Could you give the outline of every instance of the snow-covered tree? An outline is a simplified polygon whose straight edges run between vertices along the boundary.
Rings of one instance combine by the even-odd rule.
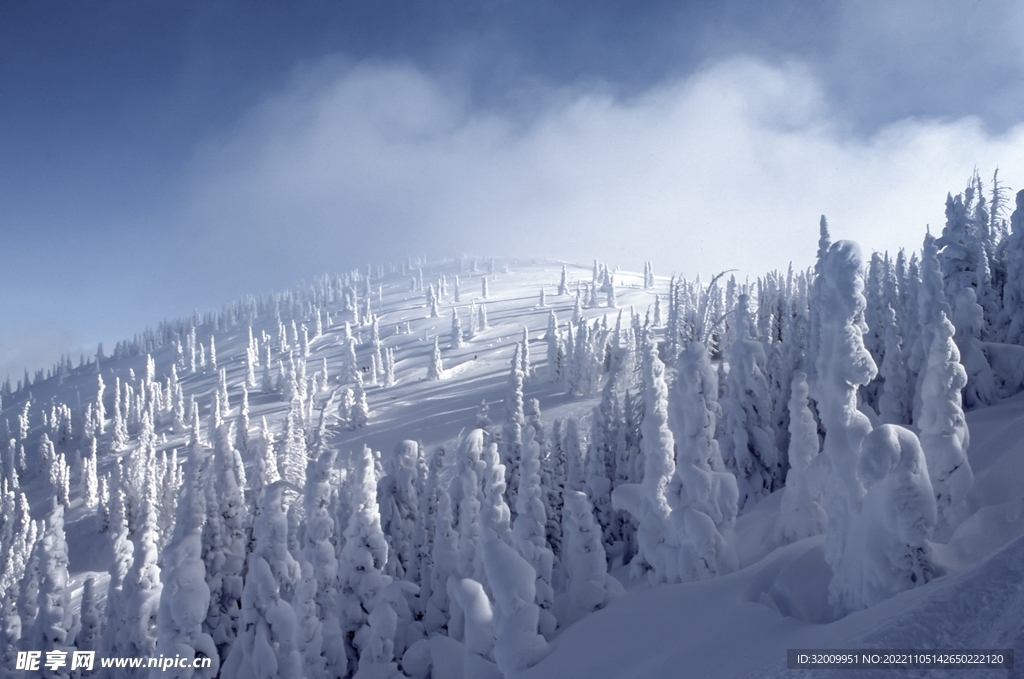
[[[96,591],[96,577],[89,577],[84,581],[81,600],[80,627],[75,640],[76,649],[85,651],[95,651],[99,649],[103,620]]]
[[[297,644],[302,660],[304,679],[320,679],[327,676],[327,663],[323,653],[323,626],[318,616],[318,608],[316,598],[318,586],[311,563],[302,560],[299,582],[296,587],[293,603],[293,609],[297,619]]]
[[[308,620],[309,611],[301,610],[296,612],[304,622],[303,637],[305,641],[303,651],[307,671],[314,665],[320,666],[320,661],[313,657],[320,653],[315,638],[318,634],[324,659],[323,669],[333,676],[342,675],[347,671],[347,661],[342,633],[336,609],[339,586],[339,565],[335,547],[340,537],[331,509],[332,493],[332,474],[337,454],[335,450],[326,447],[316,460],[310,463],[304,497],[305,523],[302,552],[303,568],[300,589],[308,588],[312,579],[312,593],[305,591],[298,598],[305,600],[307,607],[312,599],[313,614],[319,616],[318,627]],[[307,565],[312,569],[308,575],[305,570]]]
[[[342,369],[340,378],[343,383],[354,382],[359,376],[359,368],[356,356],[356,342],[355,338],[351,337],[345,342],[345,350],[343,356]]]
[[[969,443],[969,431],[962,407],[961,391],[967,383],[967,374],[960,362],[959,352],[953,339],[954,329],[951,323],[942,315],[937,325],[921,383],[920,441],[927,461],[927,468],[936,499],[938,516],[937,531],[954,530],[967,515],[966,497],[973,484],[973,473],[966,454]]]
[[[391,579],[383,573],[388,557],[388,546],[382,531],[377,496],[374,456],[370,448],[364,446],[362,451],[353,455],[350,488],[351,509],[339,566],[342,632],[346,635],[346,644],[359,653],[363,652],[369,637],[368,617],[377,604],[383,588]]]
[[[828,468],[825,490],[828,517],[824,556],[834,572],[829,588],[831,601],[839,610],[854,610],[861,607],[861,577],[864,556],[855,549],[864,490],[858,471],[862,441],[871,431],[871,422],[858,408],[857,389],[875,378],[878,369],[863,343],[865,301],[862,259],[859,247],[850,241],[840,241],[831,245],[822,263],[822,280],[820,288],[820,332],[817,356],[817,383],[815,389],[820,417],[826,432],[823,451]]]
[[[672,431],[675,448],[675,473],[666,491],[672,514],[672,522],[680,544],[678,572],[683,581],[704,579],[733,571],[739,566],[733,529],[738,509],[738,490],[735,477],[725,469],[714,435],[717,410],[717,375],[709,360],[707,349],[701,342],[691,342],[678,357],[675,382],[668,396],[668,423]]]
[[[278,468],[280,477],[296,488],[304,488],[305,482],[306,467],[308,463],[308,447],[301,417],[301,405],[297,399],[293,399],[285,420],[285,428],[278,457]]]
[[[282,502],[285,481],[279,481],[265,488],[264,502],[254,529],[254,544],[249,556],[243,592],[239,634],[223,664],[220,677],[224,679],[303,677],[303,665],[299,647],[298,618],[284,591],[292,591],[301,574],[300,565],[289,552],[287,544],[288,522]]]
[[[497,443],[493,441],[483,446],[484,452],[482,456],[483,465],[483,500],[481,510],[483,524],[486,529],[490,529],[501,539],[507,543],[512,544],[511,514],[510,509],[505,500],[506,480],[505,466],[501,462]],[[478,429],[470,435],[484,437],[484,431]]]
[[[554,610],[561,627],[569,626],[589,613],[603,608],[614,599],[624,595],[624,589],[617,579],[607,573],[606,555],[600,536],[600,529],[595,522],[591,506],[584,493],[569,490],[565,494],[564,517],[565,525],[562,549],[562,562],[566,575],[566,591],[555,602]]]
[[[978,302],[975,289],[969,286],[959,291],[954,297],[952,322],[955,328],[954,340],[958,349],[961,363],[966,371],[967,383],[963,389],[964,405],[969,408],[992,404],[997,398],[997,379],[986,355],[981,340],[982,334],[986,327],[984,309]]]
[[[909,380],[903,348],[903,343],[893,306],[887,305],[883,312],[883,317],[885,350],[879,373],[883,380],[883,387],[878,399],[879,416],[882,423],[897,424],[909,424],[912,413],[912,403]]]
[[[491,604],[481,583],[467,578],[459,579],[453,578],[448,582],[452,597],[465,616],[465,650],[463,668],[463,676],[467,679],[496,679],[502,675],[494,661],[493,654],[495,641],[493,611]]]
[[[762,343],[750,338],[751,325],[748,306],[748,296],[740,294],[736,308],[735,339],[728,352],[729,369],[725,383],[725,393],[721,401],[723,416],[723,435],[720,440],[725,463],[735,474],[739,488],[741,512],[747,511],[761,499],[782,485],[783,462],[777,450],[770,417],[772,411],[768,385],[765,375],[766,356]]]
[[[534,570],[536,575],[536,602],[541,608],[541,631],[547,636],[554,633],[555,622],[549,611],[555,598],[552,583],[554,556],[546,537],[547,521],[544,498],[540,475],[540,446],[534,439],[534,427],[528,427],[523,445],[516,505],[517,515],[512,527],[512,545]]]
[[[206,519],[206,501],[201,468],[204,463],[202,450],[193,451],[186,462],[183,494],[178,505],[173,537],[163,552],[163,568],[161,572],[163,586],[157,616],[157,651],[165,656],[195,657],[200,653],[212,659],[210,668],[193,670],[193,668],[172,668],[169,676],[162,669],[159,675],[178,677],[215,677],[219,669],[220,659],[214,639],[202,629],[209,612],[210,590],[206,580],[206,569],[202,556],[202,529]]]
[[[155,509],[150,502],[141,507],[140,524],[133,536],[134,551],[132,564],[124,580],[122,596],[126,612],[122,652],[130,656],[156,656],[158,612],[162,591],[161,570],[158,564],[158,538]]]
[[[128,593],[126,582],[134,557],[135,546],[129,537],[124,494],[119,481],[112,483],[110,491],[110,534],[114,558],[110,571],[108,586],[106,613],[106,622],[101,645],[104,655],[118,655],[127,650]]]
[[[419,513],[419,446],[415,441],[407,440],[398,444],[393,453],[384,460],[383,468],[384,474],[377,485],[377,496],[380,509],[382,530],[389,543],[388,558],[386,573],[396,579],[404,579],[409,570],[414,567],[413,536]]]
[[[448,578],[457,573],[458,548],[459,534],[453,527],[454,522],[451,498],[446,488],[440,486],[437,490],[437,507],[435,516],[431,555],[430,586],[430,595],[426,603],[423,619],[424,627],[428,634],[434,634],[442,630],[448,624],[450,605],[447,587]]]
[[[1024,344],[1024,189],[1016,194],[1015,203],[1016,207],[1010,218],[1011,232],[1005,242],[1005,258],[1006,276],[1002,294],[1002,305],[998,319],[998,324],[1005,342],[1016,344]]]
[[[790,438],[788,455],[790,467],[787,476],[779,517],[776,524],[776,535],[779,543],[795,541],[824,532],[827,519],[827,515],[823,506],[821,465],[815,463],[819,453],[819,442],[816,422],[810,409],[808,399],[809,391],[806,375],[799,371],[794,374],[789,406],[790,412],[789,432]]]
[[[651,584],[679,582],[678,563],[679,543],[670,522],[672,511],[668,498],[668,487],[675,473],[674,438],[668,424],[668,391],[664,377],[664,366],[657,354],[657,345],[648,336],[644,364],[644,381],[646,388],[644,397],[645,415],[642,425],[644,468],[642,484],[621,484],[612,491],[613,506],[619,510],[627,511],[637,519],[638,550],[631,563],[632,572],[637,576],[645,575]]]
[[[95,437],[89,437],[87,447],[87,454],[83,461],[83,465],[81,478],[83,503],[86,508],[90,509],[95,508],[98,500],[98,494],[97,457],[96,459],[97,445]]]
[[[861,510],[851,516],[845,535],[845,553],[829,589],[841,614],[869,607],[902,591],[928,583],[934,572],[928,539],[936,520],[935,498],[929,480],[925,456],[916,435],[908,429],[895,425],[881,425],[863,439],[857,473],[858,482],[864,484]],[[842,590],[835,587],[837,579],[842,583]]]
[[[931,347],[940,319],[943,315],[948,319],[951,315],[951,309],[945,297],[936,241],[929,232],[925,237],[921,260],[921,278],[917,296],[918,304],[918,322],[919,332],[907,358],[908,368],[915,377],[913,399],[913,424],[919,425],[922,405],[921,401],[922,385]]]
[[[548,646],[543,636],[537,632],[541,609],[534,603],[536,596],[536,573],[529,563],[512,548],[496,537],[492,537],[483,544],[483,558],[489,583],[495,599],[495,638],[494,655],[497,666],[506,677],[532,666],[546,653]]]
[[[431,380],[439,380],[443,379],[445,374],[441,359],[441,355],[437,338],[435,336],[431,356],[428,362],[426,379]]]
[[[223,422],[216,432],[210,475],[207,480],[207,520],[202,531],[203,551],[209,595],[209,610],[204,629],[209,632],[218,648],[224,649],[232,644],[238,631],[245,562],[249,540],[248,509],[243,494],[246,483],[243,463],[238,452],[233,446],[232,425]]]
[[[37,548],[39,556],[39,577],[37,599],[37,613],[32,628],[26,631],[24,637],[27,648],[66,651],[72,647],[75,633],[68,568],[68,552],[64,527],[64,505],[54,500]],[[52,672],[44,667],[43,676],[68,676],[63,671]]]
[[[350,411],[349,424],[349,429],[359,429],[367,425],[371,413],[368,405],[365,391],[362,382],[361,376],[357,376],[353,393],[353,403]]]
[[[457,309],[453,308],[452,312],[451,333],[451,338],[450,345],[452,349],[458,349],[463,346],[463,342],[461,322],[459,318]]]
[[[561,382],[564,378],[561,368],[561,363],[559,359],[559,352],[561,348],[561,341],[557,327],[557,318],[554,310],[551,310],[545,340],[547,347],[547,358],[548,382]]]

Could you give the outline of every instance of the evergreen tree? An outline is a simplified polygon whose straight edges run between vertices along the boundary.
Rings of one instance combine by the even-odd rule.
[[[538,661],[547,651],[547,642],[538,632],[540,609],[534,602],[536,598],[536,574],[530,564],[511,547],[493,536],[483,544],[483,557],[489,582],[495,598],[495,638],[494,655],[496,663],[504,676],[510,676],[529,667]]]
[[[368,616],[377,605],[382,589],[391,579],[383,573],[388,557],[388,547],[381,528],[374,468],[374,456],[369,447],[364,447],[362,452],[354,455],[350,492],[351,513],[345,533],[339,568],[342,630],[346,637],[346,646],[353,649],[351,659],[364,652],[369,635]]]
[[[389,545],[386,573],[396,579],[405,579],[412,568],[415,572],[414,559],[414,532],[419,513],[419,446],[412,440],[399,443],[393,453],[385,459],[383,467],[384,475],[380,480],[377,487],[378,504],[380,508],[382,529]]]
[[[973,484],[973,473],[966,454],[969,443],[969,433],[961,403],[961,390],[967,383],[967,375],[960,363],[959,351],[953,341],[954,327],[943,315],[937,325],[921,383],[921,397],[920,438],[932,487],[935,493],[938,521],[936,528],[945,537],[967,516],[966,497]]]
[[[820,463],[815,463],[819,453],[817,426],[809,406],[808,398],[809,392],[806,375],[798,371],[794,376],[789,404],[790,416],[789,470],[787,476],[779,517],[776,524],[776,535],[779,542],[792,542],[824,532],[827,519],[827,515],[823,506],[824,501]]]
[[[462,332],[461,323],[459,319],[457,309],[453,308],[452,313],[451,336],[451,340],[450,345],[452,349],[460,349],[463,345]]]
[[[201,468],[204,462],[202,450],[196,450],[186,461],[183,495],[179,503],[173,536],[163,552],[162,589],[157,616],[157,651],[165,656],[197,657],[199,653],[212,659],[210,668],[194,671],[190,668],[172,668],[171,677],[215,677],[219,669],[220,659],[214,639],[202,629],[209,612],[210,590],[207,581],[206,567],[202,558],[202,530],[206,520],[206,501]]]
[[[562,562],[566,573],[566,592],[555,601],[555,611],[561,626],[566,627],[592,612],[603,608],[614,599],[623,596],[625,592],[621,584],[612,576],[608,574],[605,551],[599,536],[600,531],[594,519],[591,506],[584,494],[577,491],[568,491],[565,496],[565,533]]]
[[[285,593],[293,589],[301,574],[300,567],[287,547],[288,526],[282,499],[285,481],[279,481],[265,488],[264,502],[254,529],[254,546],[249,554],[242,600],[239,634],[222,666],[220,677],[224,679],[242,679],[250,677],[304,677],[303,664],[299,649],[298,619]]]
[[[32,627],[25,635],[27,648],[66,651],[73,647],[75,632],[69,585],[68,552],[64,528],[64,505],[58,502],[53,503],[37,548],[39,556],[39,575],[37,601],[37,613]],[[63,670],[52,671],[44,667],[42,676],[51,677],[68,676]]]
[[[723,421],[722,453],[726,464],[736,475],[740,494],[740,512],[747,511],[761,499],[782,485],[783,464],[775,444],[775,435],[770,423],[771,404],[765,372],[765,354],[763,345],[759,341],[750,339],[750,321],[747,295],[740,294],[736,311],[735,338],[728,354],[729,368],[725,384],[725,394],[722,399]]]
[[[437,338],[435,337],[432,351],[427,368],[427,380],[440,380],[444,378],[444,369],[442,364],[439,346]]]
[[[278,469],[281,478],[291,484],[294,488],[301,489],[305,486],[305,477],[308,458],[306,437],[300,414],[301,404],[296,400],[292,400],[285,422],[285,429],[278,457]]]
[[[216,431],[211,473],[207,480],[207,520],[202,531],[203,551],[209,595],[209,609],[204,628],[211,636],[218,648],[225,649],[233,643],[238,630],[246,554],[249,541],[248,509],[242,492],[246,484],[244,469],[240,455],[232,444],[232,426],[223,422]]]
[[[725,469],[714,435],[717,410],[717,376],[709,360],[707,349],[700,342],[691,342],[678,357],[675,382],[668,398],[668,421],[675,445],[675,474],[666,491],[673,521],[681,543],[678,571],[683,581],[703,579],[730,572],[739,567],[733,530],[738,507],[738,490],[735,477]]]
[[[522,449],[522,458],[520,462],[520,482],[516,500],[517,515],[512,527],[512,542],[519,554],[528,562],[535,572],[536,603],[541,607],[541,631],[547,636],[554,635],[555,621],[550,612],[554,598],[552,575],[554,556],[546,537],[547,520],[540,474],[540,446],[534,439],[534,429],[528,426]]]
[[[134,551],[132,564],[124,580],[122,596],[126,614],[123,632],[123,653],[129,656],[156,656],[158,612],[162,592],[161,571],[158,561],[158,535],[154,508],[149,502],[141,507],[140,524],[133,535]]]
[[[349,429],[358,429],[367,425],[370,414],[369,407],[367,402],[365,390],[364,390],[361,377],[357,377],[353,394],[353,404],[350,412],[349,425]]]
[[[883,322],[885,329],[885,349],[884,356],[879,372],[883,380],[883,389],[878,401],[880,418],[883,423],[894,424],[909,424],[912,405],[902,339],[900,335],[895,312],[891,306],[887,305],[883,313]]]
[[[646,575],[651,584],[679,582],[678,565],[679,543],[670,523],[672,511],[668,498],[668,487],[675,472],[674,438],[668,424],[668,391],[664,377],[664,366],[658,357],[656,343],[648,335],[644,362],[645,414],[642,425],[643,439],[644,472],[642,484],[623,484],[614,489],[612,496],[613,506],[617,509],[627,511],[637,519],[638,552],[631,562],[631,569],[636,577]]]
[[[335,546],[340,542],[335,517],[331,512],[332,478],[337,452],[326,447],[315,461],[311,461],[305,489],[304,504],[306,518],[302,554],[303,558],[301,582],[297,591],[297,600],[304,601],[305,610],[296,611],[303,622],[302,636],[306,641],[303,647],[307,673],[315,669],[313,675],[322,676],[321,669],[331,676],[344,675],[347,669],[344,640],[336,608],[340,582],[338,561]],[[308,615],[316,615],[319,610],[319,625],[313,624]],[[324,657],[318,660],[321,650]]]

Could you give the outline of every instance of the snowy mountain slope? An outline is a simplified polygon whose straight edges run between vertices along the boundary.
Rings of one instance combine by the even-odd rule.
[[[171,321],[76,369],[66,364],[3,398],[10,444],[0,466],[11,498],[11,467],[26,462],[17,477],[35,520],[48,520],[64,467],[70,469],[64,524],[70,611],[85,612],[84,585],[93,577],[96,606],[117,607],[118,544],[140,550],[156,539],[165,590],[180,586],[164,550],[180,544],[190,458],[206,494],[199,512],[207,586],[226,603],[200,623],[215,642],[227,676],[241,676],[240,648],[272,653],[282,668],[302,665],[305,676],[428,677],[489,676],[556,677],[783,676],[786,648],[905,647],[1013,648],[1021,639],[1018,570],[1024,539],[1024,394],[968,412],[970,484],[956,509],[963,514],[947,536],[924,544],[930,576],[865,609],[837,613],[829,594],[833,575],[827,533],[786,544],[777,529],[783,507],[789,373],[815,365],[804,356],[813,331],[853,341],[841,313],[863,269],[845,244],[829,251],[836,268],[821,275],[837,298],[832,315],[806,316],[813,277],[775,274],[750,285],[707,286],[612,270],[568,265],[565,294],[558,295],[562,264],[510,262],[485,273],[468,259],[329,277],[274,297],[242,300],[217,313]],[[636,524],[647,520],[618,510],[613,486],[637,493],[659,450],[682,471],[664,473],[667,522],[660,539],[680,556],[677,572],[701,572],[700,581],[650,585],[663,566]],[[0,614],[27,620],[19,640],[8,625],[6,652],[35,642],[32,564],[0,556],[23,581],[0,598]],[[854,385],[835,409],[856,426],[880,432],[878,382],[864,381],[859,412]],[[698,369],[716,412],[679,411],[678,394],[685,365]],[[268,618],[257,599],[270,590],[295,620],[264,646],[254,628]],[[96,440],[96,475],[128,496],[124,518],[114,495],[92,507],[87,502],[87,450]],[[883,354],[878,290],[868,287],[863,357]],[[167,613],[119,652],[162,653]],[[549,380],[549,316],[557,313],[563,376]],[[688,365],[670,327],[691,339],[722,343]],[[564,488],[585,491],[583,524],[559,503]],[[948,354],[954,328],[938,315],[927,327]],[[959,406],[930,386],[932,402],[958,427]],[[258,444],[265,417],[277,468],[268,473]],[[723,482],[741,475],[750,506],[736,517],[737,487]],[[9,552],[20,524],[11,517],[0,525],[0,539]],[[686,460],[669,435],[706,446]],[[951,387],[964,371],[934,352]],[[317,489],[315,459],[327,451],[331,468]],[[660,386],[672,385],[667,414],[655,410]],[[645,429],[645,410],[665,419],[661,429]],[[158,515],[156,535],[146,535],[147,507]],[[461,322],[462,346],[452,341],[453,309]],[[431,380],[435,341],[444,374]],[[989,344],[1010,363],[1017,347]],[[368,419],[357,415],[359,390],[365,391]],[[470,434],[483,423],[482,401],[489,403],[487,432]],[[216,569],[233,557],[239,570],[224,576]],[[240,532],[234,548],[224,536],[233,521]],[[817,364],[825,375],[836,373],[828,355]],[[522,375],[525,328],[531,369]],[[394,362],[393,384],[377,353]],[[235,491],[243,513],[224,505]],[[722,558],[720,570],[706,562],[709,552]],[[606,565],[628,592],[606,579]],[[247,436],[231,445],[230,428]],[[906,363],[914,331],[908,320]]]

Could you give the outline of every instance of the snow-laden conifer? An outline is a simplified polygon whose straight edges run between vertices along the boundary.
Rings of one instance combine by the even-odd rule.
[[[651,584],[679,581],[678,565],[679,543],[670,523],[672,510],[667,497],[668,486],[675,472],[674,438],[668,424],[668,391],[664,377],[664,366],[657,354],[657,347],[652,338],[648,337],[644,363],[644,380],[646,387],[644,399],[645,415],[642,426],[643,440],[644,472],[642,484],[623,484],[614,489],[612,496],[613,506],[617,509],[627,511],[638,520],[638,550],[631,563],[632,572],[638,577],[645,575]]]
[[[353,657],[364,652],[369,637],[368,616],[377,604],[383,588],[391,579],[383,573],[388,557],[388,547],[382,531],[377,497],[374,455],[369,447],[365,447],[353,455],[350,490],[350,513],[339,565],[340,581],[340,606],[342,630],[353,650]]]
[[[324,647],[323,626],[318,616],[318,608],[316,600],[317,584],[312,565],[306,561],[302,561],[300,578],[295,591],[293,609],[297,619],[296,633],[298,650],[302,658],[303,672],[304,679],[321,679],[327,676],[327,661],[323,654]]]
[[[625,594],[622,584],[607,572],[606,554],[600,536],[600,529],[593,517],[592,508],[584,493],[568,490],[565,494],[564,516],[565,524],[562,552],[562,562],[566,575],[566,591],[556,600],[554,608],[561,627],[566,627],[592,612],[603,608],[614,599]]]
[[[830,587],[830,594],[837,595],[834,602],[840,614],[870,607],[905,590],[925,584],[932,579],[934,570],[929,539],[936,520],[936,507],[924,454],[917,436],[908,429],[897,425],[881,425],[866,436],[861,446],[857,475],[863,489],[860,512],[852,515],[845,536],[845,553]],[[836,580],[844,584],[842,589],[835,588]]]
[[[75,645],[78,650],[89,651],[97,651],[99,646],[102,630],[103,617],[96,591],[96,577],[89,577],[84,581],[81,600],[80,627],[75,640]]]
[[[714,435],[717,410],[717,376],[709,360],[707,349],[701,342],[691,342],[679,356],[676,369],[676,379],[668,399],[668,420],[675,446],[675,474],[667,489],[668,501],[672,511],[672,520],[681,545],[679,555],[679,577],[684,580],[704,579],[733,571],[738,567],[736,539],[733,532],[738,506],[738,490],[735,477],[725,469]]]
[[[966,371],[967,383],[963,389],[964,407],[971,408],[994,403],[997,398],[997,379],[986,355],[981,340],[982,334],[986,328],[984,309],[978,302],[975,289],[969,285],[954,295],[952,322],[955,328],[954,340],[960,356],[960,362]]]
[[[344,343],[345,347],[343,358],[342,369],[340,378],[343,383],[354,382],[359,376],[359,368],[356,356],[356,339],[351,337]]]
[[[722,453],[726,465],[735,473],[740,492],[740,511],[747,511],[762,498],[774,491],[782,482],[782,463],[775,442],[775,434],[770,423],[771,403],[765,372],[766,358],[762,342],[750,339],[751,325],[747,295],[740,294],[736,308],[735,339],[728,352],[729,369],[721,402],[723,422]]]
[[[304,488],[306,469],[308,458],[306,437],[300,413],[301,405],[298,400],[292,400],[285,421],[285,428],[278,456],[278,468],[280,477],[298,489]]]
[[[838,241],[830,247],[822,263],[822,277],[820,289],[820,332],[817,356],[817,383],[815,389],[820,417],[826,432],[823,450],[828,469],[825,487],[826,509],[828,517],[824,556],[834,572],[829,588],[830,600],[839,610],[852,610],[860,606],[860,575],[863,563],[862,555],[852,548],[851,535],[856,531],[865,489],[858,473],[861,444],[871,431],[871,422],[858,408],[857,389],[875,378],[877,367],[863,344],[863,313],[865,305],[862,259],[859,247],[850,241]]]
[[[420,505],[418,483],[419,445],[414,440],[401,441],[391,455],[387,456],[383,462],[384,475],[377,486],[378,504],[380,508],[382,530],[389,543],[388,558],[386,573],[396,579],[403,579],[413,566],[414,554],[413,534],[418,518]]]
[[[960,362],[959,350],[953,340],[954,328],[943,314],[937,325],[921,383],[920,438],[937,504],[938,520],[936,527],[939,532],[954,529],[967,516],[966,497],[973,484],[973,473],[966,454],[969,443],[969,432],[962,408],[961,391],[967,383],[966,372]]]
[[[202,529],[206,519],[206,502],[202,471],[205,455],[202,450],[194,450],[186,461],[183,494],[179,502],[173,537],[162,553],[163,567],[161,574],[163,585],[158,612],[157,651],[165,656],[197,657],[199,653],[213,659],[209,669],[173,668],[168,675],[161,670],[161,676],[183,677],[215,677],[219,669],[220,659],[214,639],[202,629],[209,612],[210,590],[206,580],[206,569],[202,556]]]
[[[806,375],[799,371],[794,374],[789,406],[790,412],[789,432],[790,438],[788,455],[790,467],[787,473],[779,517],[776,523],[776,535],[779,542],[792,542],[824,532],[827,518],[824,507],[822,465],[815,462],[819,453],[819,443],[816,422],[810,410],[808,398],[809,392]]]
[[[935,238],[929,233],[925,236],[921,260],[921,278],[918,290],[918,322],[919,332],[909,354],[905,352],[908,367],[914,377],[913,410],[913,423],[918,426],[921,415],[921,389],[932,343],[940,319],[944,314],[947,319],[951,316],[951,309],[945,298],[942,277]]]
[[[430,594],[426,604],[423,619],[424,628],[428,635],[432,635],[443,630],[448,623],[450,607],[447,586],[448,578],[458,572],[458,549],[459,535],[453,526],[454,522],[451,498],[446,488],[440,486],[437,490],[437,507],[435,516],[431,555]]]
[[[453,308],[452,312],[451,335],[450,345],[452,349],[458,349],[463,346],[462,329],[457,309]]]
[[[265,489],[264,502],[255,525],[253,550],[249,554],[243,592],[239,634],[223,664],[220,677],[224,679],[246,679],[250,677],[304,677],[302,659],[299,649],[298,619],[285,593],[293,590],[301,574],[300,566],[289,551],[287,545],[288,522],[282,502],[285,481],[278,481]]]
[[[1006,271],[1006,278],[1002,293],[1002,306],[997,319],[1003,341],[1015,344],[1024,344],[1024,190],[1017,192],[1015,199],[1015,209],[1010,218],[1011,232],[1005,242],[1004,254]]]
[[[528,427],[523,445],[519,479],[520,483],[516,499],[517,515],[512,527],[512,544],[523,558],[531,565],[536,575],[536,602],[541,608],[541,630],[546,636],[554,633],[554,620],[550,613],[554,597],[552,574],[554,556],[546,537],[547,520],[540,474],[540,446],[534,439],[534,427]]]
[[[141,507],[140,524],[133,535],[134,551],[132,565],[124,579],[122,597],[126,611],[121,650],[125,656],[151,656],[156,654],[158,611],[162,592],[161,571],[158,561],[158,538],[155,508],[148,502]]]
[[[431,355],[428,362],[426,379],[430,380],[440,380],[444,378],[444,369],[442,364],[440,350],[437,338],[435,336]]]
[[[887,305],[883,312],[885,350],[879,373],[883,380],[882,392],[879,396],[878,402],[880,419],[883,423],[894,424],[909,424],[912,413],[912,403],[909,380],[900,329],[896,321],[896,315],[892,306]]]
[[[133,563],[135,547],[129,537],[124,494],[119,482],[114,482],[110,489],[110,533],[114,559],[111,566],[108,584],[106,611],[106,622],[101,645],[104,655],[120,655],[128,649],[126,625],[128,618],[128,590],[125,583]]]
[[[64,505],[54,500],[37,547],[39,556],[39,575],[37,599],[37,613],[32,628],[23,633],[26,647],[32,649],[69,651],[74,644],[75,624],[71,602],[71,591],[69,587],[68,552],[64,527]],[[62,672],[52,672],[44,668],[43,676],[68,676]]]
[[[245,562],[249,540],[248,509],[242,493],[246,483],[243,463],[239,454],[232,444],[232,426],[228,423],[222,423],[216,432],[210,474],[207,479],[207,521],[203,528],[203,558],[205,563],[210,605],[205,625],[218,648],[225,649],[232,644],[238,631]]]
[[[501,539],[507,543],[512,544],[511,515],[510,509],[505,499],[506,483],[505,465],[501,463],[497,442],[492,441],[483,446],[484,452],[481,458],[484,464],[482,484],[483,488],[483,498],[481,510],[483,524],[486,529],[490,529]],[[484,431],[478,429],[470,435],[484,437]]]
[[[537,631],[541,610],[534,602],[536,597],[536,574],[530,564],[511,547],[493,536],[484,543],[482,551],[488,580],[494,596],[495,620],[495,636],[494,657],[499,669],[506,677],[532,666],[546,653],[549,644]]]

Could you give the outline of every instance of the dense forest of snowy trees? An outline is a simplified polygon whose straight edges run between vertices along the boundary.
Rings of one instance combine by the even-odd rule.
[[[1004,189],[996,181],[987,193],[976,175],[962,194],[948,197],[942,234],[925,236],[921,253],[865,254],[851,241],[833,240],[823,217],[814,269],[771,273],[751,282],[729,277],[658,282],[649,261],[637,286],[651,300],[649,309],[623,308],[620,274],[597,261],[584,278],[570,281],[564,266],[531,293],[530,312],[547,319],[544,334],[513,337],[503,408],[481,404],[472,426],[450,445],[424,447],[415,429],[393,421],[391,447],[338,449],[336,433],[372,430],[376,418],[367,395],[415,378],[425,391],[458,378],[444,354],[471,346],[507,309],[495,285],[496,263],[463,258],[436,269],[419,260],[319,279],[313,285],[274,296],[245,298],[217,312],[167,322],[75,366],[70,359],[0,390],[6,429],[0,457],[0,676],[11,670],[17,649],[96,650],[108,655],[210,656],[210,669],[171,669],[164,676],[353,678],[507,677],[538,661],[558,632],[625,594],[611,570],[624,565],[652,585],[710,579],[739,569],[736,520],[774,492],[783,494],[775,534],[780,545],[823,533],[834,616],[863,609],[936,576],[931,544],[945,540],[966,517],[965,496],[973,484],[964,411],[1021,391],[1024,368],[1024,190],[1007,222]],[[69,511],[94,518],[110,558],[108,579],[88,578],[73,607],[65,521]],[[384,285],[397,282],[421,317],[441,319],[445,328],[430,338],[411,335],[408,320],[384,325]],[[525,395],[531,384],[581,407],[565,418],[545,419],[542,401]],[[276,420],[250,418],[251,403],[278,403]],[[408,351],[404,342],[418,342],[428,350]],[[43,676],[72,676],[67,666]]]

